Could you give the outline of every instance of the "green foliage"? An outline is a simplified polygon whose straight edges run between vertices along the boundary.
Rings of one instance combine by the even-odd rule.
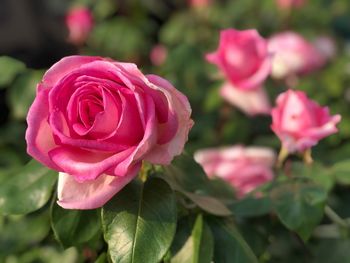
[[[54,202],[51,207],[51,222],[52,228],[57,239],[62,245],[65,249],[71,246],[78,246],[82,244],[86,243],[99,233],[101,228],[100,219],[100,210],[67,210],[60,207]]]
[[[279,218],[284,225],[291,230],[295,231],[306,241],[310,236],[314,228],[322,219],[325,202],[327,197],[327,193],[323,188],[311,183],[300,182],[298,179],[294,181],[288,181],[282,183],[273,189],[270,194],[273,206]]]
[[[146,183],[136,180],[128,185],[102,208],[102,219],[99,209],[85,211],[61,209],[56,203],[56,197],[52,197],[57,174],[34,161],[23,166],[28,160],[24,138],[26,114],[35,96],[36,86],[46,69],[28,69],[23,62],[7,56],[0,56],[0,84],[2,113],[0,124],[0,262],[13,263],[46,262],[50,263],[111,262],[151,262],[174,263],[180,262],[203,263],[208,262],[317,263],[349,263],[350,218],[350,160],[350,116],[349,107],[350,97],[349,50],[350,28],[349,20],[350,4],[349,0],[308,0],[306,6],[290,11],[278,9],[274,0],[259,1],[255,0],[213,1],[209,8],[191,8],[186,1],[165,0],[122,1],[106,0],[73,0],[68,5],[85,4],[93,11],[95,26],[85,45],[75,49],[79,54],[105,56],[121,61],[135,62],[146,73],[155,73],[169,80],[190,99],[195,124],[185,147],[189,154],[177,157],[168,167],[149,167]],[[314,163],[306,166],[298,156],[289,158],[282,169],[275,169],[275,180],[241,199],[237,197],[231,185],[219,178],[208,178],[201,167],[189,156],[200,148],[239,144],[268,146],[278,151],[280,142],[270,129],[271,117],[248,117],[224,101],[218,93],[223,81],[215,67],[206,62],[205,54],[217,49],[219,30],[230,27],[240,29],[256,28],[265,37],[286,30],[299,32],[310,40],[322,35],[332,36],[337,45],[337,55],[318,72],[300,77],[296,87],[321,104],[329,106],[332,113],[340,113],[342,117],[338,134],[321,141],[313,150]],[[155,44],[162,44],[167,50],[167,58],[161,66],[150,64],[149,53]],[[286,89],[286,82],[268,79],[264,84],[273,105],[277,95]],[[67,1],[50,1],[62,11],[68,8]],[[50,198],[52,198],[51,218],[48,211]]]
[[[57,172],[48,169],[37,162],[32,160],[25,166],[3,175],[0,186],[0,212],[3,214],[26,214],[37,210],[46,204],[50,197],[52,192],[52,190],[57,178]]]
[[[12,114],[15,119],[25,119],[30,106],[35,98],[37,85],[40,81],[43,75],[43,70],[36,70],[28,71],[21,75],[16,79],[11,87],[8,92],[8,103],[11,109]]]
[[[133,182],[128,185],[117,195],[102,208],[102,221],[105,239],[108,244],[112,262],[128,263],[131,262],[159,262],[168,250],[175,234],[176,222],[176,208],[175,197],[173,192],[166,182],[158,178],[151,178],[143,184],[137,181]]]
[[[214,262],[221,263],[230,262],[253,263],[259,262],[253,252],[249,246],[245,241],[237,230],[232,220],[228,219],[210,218],[209,225],[213,233],[215,245],[214,250]]]
[[[22,72],[26,69],[25,64],[17,60],[10,57],[5,56],[1,56],[0,59],[0,73],[1,71],[0,78],[0,88],[3,88],[9,85],[15,78],[18,74]]]
[[[171,263],[208,263],[212,262],[214,244],[213,241],[213,237],[210,229],[203,219],[203,215],[198,215],[196,219],[191,232],[187,237],[183,245],[177,253],[171,258]]]

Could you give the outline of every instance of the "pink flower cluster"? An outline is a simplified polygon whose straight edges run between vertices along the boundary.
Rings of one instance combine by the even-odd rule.
[[[264,114],[270,114],[271,107],[264,86],[264,82],[269,75],[278,79],[312,72],[322,67],[335,53],[334,43],[328,38],[324,37],[316,40],[315,43],[310,43],[297,33],[291,32],[284,32],[277,34],[266,40],[260,36],[256,30],[246,30],[240,31],[233,29],[221,30],[218,49],[214,52],[206,55],[206,59],[211,63],[216,65],[226,80],[220,90],[220,95],[226,100],[249,115]]]
[[[304,92],[290,89],[278,96],[276,108],[271,108],[264,86],[265,79],[270,75],[274,78],[287,80],[320,69],[335,53],[335,44],[329,37],[320,37],[311,43],[295,32],[285,32],[279,33],[267,39],[262,38],[256,30],[247,30],[239,31],[231,28],[221,31],[218,49],[214,52],[206,55],[206,59],[217,66],[225,80],[220,90],[220,94],[223,98],[249,115],[264,114],[272,114],[272,129],[282,142],[282,147],[286,153],[303,152],[317,144],[319,140],[337,132],[336,125],[342,120],[340,115],[330,115],[328,107],[322,107],[308,98]],[[274,159],[270,151],[254,148],[245,148],[236,146],[230,148],[201,150],[196,153],[195,158],[203,167],[208,176],[216,175],[226,180],[233,185],[241,196],[256,188],[260,184],[272,179],[271,167]],[[283,7],[288,8],[301,6],[305,1],[277,1]]]

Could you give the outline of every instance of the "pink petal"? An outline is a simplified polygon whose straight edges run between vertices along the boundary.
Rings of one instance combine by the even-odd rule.
[[[48,155],[49,151],[56,147],[56,145],[53,138],[52,131],[47,120],[49,115],[48,108],[48,94],[49,90],[42,90],[38,91],[37,95],[28,113],[27,118],[28,128],[25,136],[27,144],[27,153],[40,162],[53,169],[57,170],[58,168],[56,164],[52,162]]]
[[[182,153],[184,145],[188,138],[189,131],[193,125],[193,122],[190,117],[191,113],[191,108],[189,103],[186,97],[182,93],[177,90],[166,80],[158,76],[154,75],[147,75],[146,77],[150,82],[149,84],[151,88],[162,91],[168,100],[169,106],[170,111],[173,111],[177,113],[178,125],[179,129],[175,135],[168,143],[164,144],[160,144],[156,145],[152,151],[147,155],[146,160],[156,164],[169,164],[173,158],[173,157]]]
[[[103,173],[119,164],[119,165],[132,154],[136,147],[131,147],[124,151],[115,154],[99,152],[93,152],[75,148],[71,148],[62,146],[50,151],[49,154],[53,162],[60,168],[59,170],[70,174],[75,177],[75,179],[82,182],[88,180],[93,180]],[[125,176],[129,170],[129,166],[123,168],[123,174],[114,174],[120,176]]]
[[[242,90],[233,86],[231,83],[227,82],[220,88],[220,95],[226,100],[230,103],[238,108],[248,115],[252,116],[260,114],[270,114],[271,106],[265,90],[263,87],[253,90]]]
[[[48,88],[52,87],[60,80],[66,75],[72,71],[87,63],[98,60],[103,60],[103,58],[90,56],[81,56],[77,55],[75,56],[71,56],[65,57],[63,58],[52,66],[45,74],[42,81],[43,88]]]
[[[58,188],[58,199],[57,203],[62,207],[66,209],[93,209],[98,208],[102,206],[107,202],[126,185],[135,178],[139,170],[140,166],[135,166],[133,170],[128,175],[121,177],[105,175],[104,173],[95,180],[82,182],[82,183],[76,181],[73,176],[65,173],[59,173]]]

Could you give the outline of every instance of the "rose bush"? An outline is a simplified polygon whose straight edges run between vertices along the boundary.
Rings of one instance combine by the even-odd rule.
[[[282,142],[282,147],[290,153],[296,152],[297,151],[302,152],[318,143],[321,139],[337,132],[336,124],[340,122],[341,118],[339,114],[331,116],[328,107],[321,107],[315,102],[309,99],[304,92],[300,91],[288,90],[277,97],[276,103],[277,103],[276,107],[272,109],[272,123],[271,127]]]
[[[253,147],[233,146],[232,147],[205,149],[200,150],[195,153],[194,157],[197,162],[202,165],[204,170],[209,177],[217,176],[229,182],[234,187],[237,192],[237,196],[241,197],[257,188],[259,186],[273,179],[273,175],[272,166],[274,165],[276,158],[275,154],[272,149],[261,147]]]
[[[59,204],[65,208],[89,209],[101,206],[136,176],[143,160],[158,164],[169,164],[173,157],[181,153],[193,122],[190,118],[191,109],[186,97],[178,91],[167,81],[155,75],[143,75],[134,64],[117,62],[110,59],[84,56],[72,56],[64,58],[51,67],[38,85],[36,97],[29,111],[27,119],[28,127],[26,132],[27,150],[30,155],[50,168],[60,171],[58,190]]]

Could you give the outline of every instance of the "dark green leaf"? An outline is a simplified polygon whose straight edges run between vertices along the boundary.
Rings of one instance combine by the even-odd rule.
[[[260,197],[262,198],[257,198],[250,196],[249,196],[245,198],[236,202],[229,206],[230,209],[235,216],[246,217],[251,217],[260,216],[269,213],[271,210],[271,202],[268,196]]]
[[[100,210],[74,210],[64,209],[59,206],[54,202],[51,207],[51,222],[52,228],[56,237],[60,242],[65,249],[71,246],[76,246],[87,242],[93,238],[97,234],[101,227],[100,220]]]
[[[212,231],[214,238],[215,245],[214,250],[214,263],[226,263],[230,262],[245,263],[257,263],[258,261],[252,250],[237,230],[232,220],[227,218],[210,218],[209,225]]]
[[[32,215],[24,217],[25,216],[7,216],[5,222],[0,227],[0,255],[7,255],[13,253],[18,253],[18,252],[28,248],[31,245],[39,244],[48,234],[50,230],[49,217],[48,213],[39,213],[41,214]],[[0,259],[1,262],[1,256]]]
[[[107,255],[105,252],[100,255],[98,257],[95,262],[96,263],[106,263],[108,262]]]
[[[334,177],[333,177],[330,169],[324,166],[320,163],[315,162],[310,165],[305,165],[304,163],[300,162],[293,162],[291,169],[292,175],[298,177],[302,177],[300,176],[306,177],[311,180],[318,185],[325,187],[323,188],[330,191],[334,184]]]
[[[6,178],[0,185],[0,212],[6,214],[26,214],[34,211],[44,206],[51,196],[52,190],[57,178],[57,172],[50,170],[34,160],[32,160],[26,165],[18,170],[12,171],[8,174],[4,175]]]
[[[22,72],[26,69],[26,66],[22,62],[7,56],[1,56],[0,59],[0,73],[1,71],[0,78],[0,87],[4,87],[8,85],[13,81],[17,74],[21,73]]]
[[[188,238],[183,246],[173,258],[172,257],[171,263],[209,263],[212,261],[213,253],[213,238],[210,229],[204,221],[202,215],[199,215],[197,218],[193,227],[191,235]]]
[[[192,158],[184,154],[174,160],[174,164],[165,167],[164,179],[170,184],[173,189],[183,194],[202,209],[209,213],[220,216],[226,216],[231,215],[231,211],[226,207],[225,203],[233,202],[234,194],[233,189],[223,181],[219,179],[209,180],[203,170]]]
[[[105,239],[108,244],[112,261],[120,263],[144,263],[142,262],[154,263],[159,262],[168,250],[175,234],[177,213],[176,208],[175,195],[167,183],[159,178],[151,178],[143,184],[137,181],[134,181],[128,185],[102,208],[102,221]]]
[[[9,90],[8,97],[8,101],[11,111],[12,116],[17,119],[24,119],[27,115],[28,110],[30,106],[34,100],[36,92],[36,88],[43,75],[43,71],[39,70],[33,70],[27,72],[19,77],[14,83]]]
[[[337,163],[332,167],[332,171],[338,183],[345,185],[350,185],[350,160],[346,160]]]
[[[312,263],[350,263],[350,249],[349,251],[350,244],[350,240],[346,239],[325,239],[320,241],[314,251],[315,258],[312,261]]]
[[[279,185],[274,188],[271,193],[271,198],[273,206],[281,222],[289,229],[295,231],[305,240],[309,238],[314,228],[321,220],[323,216],[324,207],[327,196],[327,193],[324,188],[309,182],[297,181],[290,181]]]
[[[232,214],[230,210],[221,202],[217,199],[212,197],[199,194],[195,194],[187,192],[181,192],[202,209],[207,212],[214,215],[221,216],[228,216]]]

